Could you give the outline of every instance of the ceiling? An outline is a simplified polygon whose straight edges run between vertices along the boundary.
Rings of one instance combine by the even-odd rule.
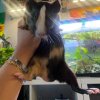
[[[83,1],[79,0],[62,0],[63,3],[64,1],[64,6],[68,9],[81,8],[79,7],[83,8],[81,7],[85,8],[87,6],[100,6],[100,0],[99,1],[95,0],[84,0],[86,1],[82,0]],[[18,4],[16,2],[17,0],[5,0],[4,1],[9,1],[7,2],[12,1],[16,3],[13,4],[17,7],[18,7],[19,10],[19,6],[15,5]],[[0,0],[0,12],[4,11],[1,1],[3,1],[3,0]],[[26,1],[24,0],[19,0],[17,1],[20,1],[21,4],[22,1]],[[77,2],[72,2],[74,1],[79,1]],[[8,8],[7,9],[8,11]]]
[[[78,2],[73,2],[73,0],[64,0],[67,1],[67,9],[71,9],[80,7],[93,6],[100,6],[100,1],[94,0],[86,0],[84,1],[78,0]],[[76,0],[74,0],[74,1],[75,1]]]

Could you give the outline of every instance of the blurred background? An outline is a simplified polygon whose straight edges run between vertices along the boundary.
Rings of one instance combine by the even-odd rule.
[[[60,22],[56,24],[58,24],[60,29],[60,33],[63,39],[65,48],[65,55],[66,61],[71,69],[78,77],[78,79],[80,86],[85,88],[90,87],[96,86],[96,87],[100,88],[100,79],[99,81],[100,73],[100,0],[61,0],[61,9],[59,13]],[[17,25],[19,20],[22,19],[25,12],[26,11],[25,6],[25,0],[0,0],[0,66],[7,60],[14,50],[15,46],[16,48],[17,38]],[[21,100],[29,100],[30,92],[32,88],[34,87],[30,88],[30,83],[27,83],[28,86],[22,88],[21,96],[19,98],[23,96],[24,99],[18,99]],[[79,100],[100,100],[100,95],[87,97],[81,96],[81,97],[78,95]],[[60,98],[61,93],[62,94],[66,97],[65,94],[66,93],[60,92],[58,96],[54,98]],[[36,86],[38,88],[34,91],[39,91],[37,90],[45,87],[42,86],[41,88]],[[48,90],[52,90],[49,87],[48,85]],[[28,99],[25,99],[25,94]],[[45,99],[37,99],[40,100],[47,100]],[[40,84],[44,82],[39,81]],[[34,100],[32,99],[30,98],[30,100]],[[53,100],[55,99],[51,99],[49,100]],[[28,93],[24,92],[27,91]],[[33,85],[35,84],[33,83],[32,83]]]

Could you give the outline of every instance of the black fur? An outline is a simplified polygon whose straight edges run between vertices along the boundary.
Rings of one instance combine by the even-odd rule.
[[[57,81],[61,82],[65,82],[69,84],[70,86],[71,84],[72,89],[77,92],[84,94],[85,92],[87,95],[87,91],[79,88],[75,75],[73,73],[69,68],[65,61],[64,54],[64,48],[63,41],[60,35],[59,30],[59,29],[56,22],[58,21],[59,23],[58,17],[58,13],[60,9],[60,5],[58,1],[59,0],[56,0],[53,4],[43,3],[44,2],[37,3],[32,0],[28,0],[26,4],[26,9],[27,7],[28,13],[31,15],[26,14],[25,17],[26,25],[27,29],[30,29],[33,33],[35,36],[34,32],[35,34],[36,29],[36,25],[35,25],[39,14],[40,8],[44,5],[46,5],[46,23],[45,23],[47,27],[46,26],[47,32],[46,30],[47,40],[43,39],[42,39],[39,47],[33,56],[33,57],[37,57],[41,59],[44,58],[48,59],[48,64],[46,66],[48,70],[48,75],[49,81],[59,80]],[[55,48],[63,48],[62,53],[63,54],[58,57],[56,57],[56,56],[52,58],[50,58],[50,52]]]

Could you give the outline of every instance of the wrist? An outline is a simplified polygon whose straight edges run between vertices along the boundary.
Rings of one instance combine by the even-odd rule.
[[[18,59],[14,57],[10,57],[8,60],[8,63],[15,66],[19,69],[20,69],[22,73],[27,73],[28,72],[28,68],[25,66],[27,65],[25,65]]]
[[[24,54],[20,52],[15,51],[13,55],[11,56],[14,58],[16,58],[21,61],[21,63],[25,65],[26,67],[28,63],[32,55],[33,54],[25,54],[27,53]]]

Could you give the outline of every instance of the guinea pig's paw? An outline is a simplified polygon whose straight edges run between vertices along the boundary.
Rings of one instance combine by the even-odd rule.
[[[88,91],[87,92],[90,94],[100,94],[100,89],[98,88],[90,88],[86,90]]]

